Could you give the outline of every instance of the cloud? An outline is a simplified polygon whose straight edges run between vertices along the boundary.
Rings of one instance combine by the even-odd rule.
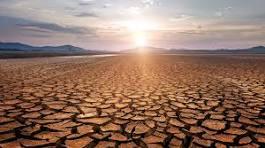
[[[195,30],[189,30],[185,31],[180,31],[175,33],[177,33],[189,35],[202,35],[205,33]]]
[[[193,18],[193,16],[184,14],[180,14],[182,15],[178,15],[172,18],[170,18],[170,21],[175,22],[188,20],[192,18]]]
[[[230,7],[229,5],[228,7],[226,7],[220,10],[215,12],[215,16],[219,17],[223,17],[225,14],[229,13],[232,9],[231,5]]]
[[[16,25],[25,29],[29,28],[33,28],[42,30],[46,30],[54,32],[66,33],[75,34],[87,34],[94,33],[95,30],[94,29],[90,29],[82,27],[63,26],[57,25],[59,24],[47,23],[41,23],[37,22],[39,23],[32,23],[22,24],[18,24]]]
[[[138,7],[129,7],[131,8],[127,8],[129,9],[127,10],[129,14],[134,15],[138,15],[142,13],[140,8]]]
[[[217,11],[216,13],[215,11],[215,16],[222,17],[223,16],[223,12],[219,11]]]
[[[0,24],[0,28],[4,27],[5,26],[10,26],[10,27],[16,24],[20,24],[21,22],[21,24],[26,23],[32,23],[33,21],[21,18],[13,17],[5,16],[1,16],[0,14],[0,21],[1,19]]]
[[[153,5],[154,4],[154,0],[142,0],[142,3],[147,4]]]
[[[144,7],[149,7],[154,5],[155,1],[153,0],[142,0],[142,3],[146,6]]]
[[[112,6],[112,4],[108,3],[107,3],[103,5],[103,8],[108,8]]]
[[[98,17],[98,15],[94,13],[90,12],[85,12],[75,15],[77,17]]]
[[[30,20],[20,18],[5,16],[0,16],[1,21],[0,24],[0,28],[1,30],[1,27],[4,32],[4,28],[9,29],[12,31],[12,28],[27,30],[31,32],[48,33],[56,32],[60,33],[77,34],[89,34],[94,35],[96,32],[96,28],[81,27],[71,26],[64,26],[57,24],[53,23],[41,22]]]
[[[79,5],[84,6],[88,5],[92,5],[94,1],[95,0],[79,0]]]

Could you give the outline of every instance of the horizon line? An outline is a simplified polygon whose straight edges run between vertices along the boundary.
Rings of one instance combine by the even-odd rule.
[[[122,49],[111,49],[113,50],[107,49],[95,49],[91,48],[83,47],[77,45],[69,44],[53,44],[39,45],[33,44],[22,42],[17,41],[7,42],[0,41],[0,43],[4,43],[21,44],[34,47],[40,47],[38,48],[45,47],[54,47],[67,46],[71,46],[79,48],[86,50],[90,50],[105,51],[124,51],[133,49],[146,48],[153,48],[165,50],[235,50],[248,49],[258,47],[265,47],[265,45],[255,45],[246,47],[236,48],[223,48],[225,47],[217,48],[189,48],[183,47],[179,48],[173,47],[169,48],[153,46],[152,46],[134,47]]]

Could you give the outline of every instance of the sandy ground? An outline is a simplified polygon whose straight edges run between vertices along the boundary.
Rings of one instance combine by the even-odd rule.
[[[265,56],[241,55],[242,56],[219,55],[122,55],[120,56],[103,57],[43,58],[0,60],[0,147],[87,147],[211,147],[242,146],[249,147],[265,146]]]

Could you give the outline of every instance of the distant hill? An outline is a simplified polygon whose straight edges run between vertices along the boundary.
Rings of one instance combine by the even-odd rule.
[[[135,53],[143,51],[143,52],[154,53],[164,53],[168,51],[168,50],[163,48],[149,47],[141,47],[137,48],[129,49],[121,51],[121,53]]]
[[[263,46],[259,46],[250,48],[242,49],[212,49],[214,50],[206,49],[198,49],[200,50],[192,49],[181,49],[183,50],[175,49],[171,49],[170,48],[169,53],[183,53],[200,54],[265,54],[265,47]]]
[[[137,53],[137,52],[142,50],[142,51],[150,53],[168,54],[265,54],[265,47],[263,46],[259,46],[250,48],[242,49],[168,49],[152,47],[145,47],[130,49],[122,51],[121,53]]]
[[[90,55],[105,54],[109,54],[110,52],[99,51],[95,50],[89,50],[78,47],[72,46],[72,45],[52,46],[44,46],[40,47],[34,46],[29,45],[20,43],[6,43],[0,42],[0,58],[15,58],[34,57],[53,56],[62,56],[81,55]]]
[[[34,50],[34,47],[33,46],[25,45],[27,44],[15,43],[4,43],[0,42],[0,51],[27,51]]]
[[[245,52],[258,53],[265,53],[265,47],[263,46],[256,46],[258,47],[254,47],[247,49],[244,50],[244,49],[238,51]]]
[[[0,42],[0,51],[28,51],[50,52],[98,52],[96,51],[88,50],[81,48],[70,45],[56,46],[46,46],[38,47],[24,44],[20,43],[4,43]]]

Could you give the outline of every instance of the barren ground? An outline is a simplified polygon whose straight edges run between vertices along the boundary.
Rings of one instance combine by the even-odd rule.
[[[253,147],[264,146],[265,142],[265,56],[241,55],[157,55],[121,55],[123,56],[92,58],[85,57],[81,58],[44,58],[0,60],[0,147],[72,147],[76,148],[83,147],[198,147],[213,147],[238,146]]]

